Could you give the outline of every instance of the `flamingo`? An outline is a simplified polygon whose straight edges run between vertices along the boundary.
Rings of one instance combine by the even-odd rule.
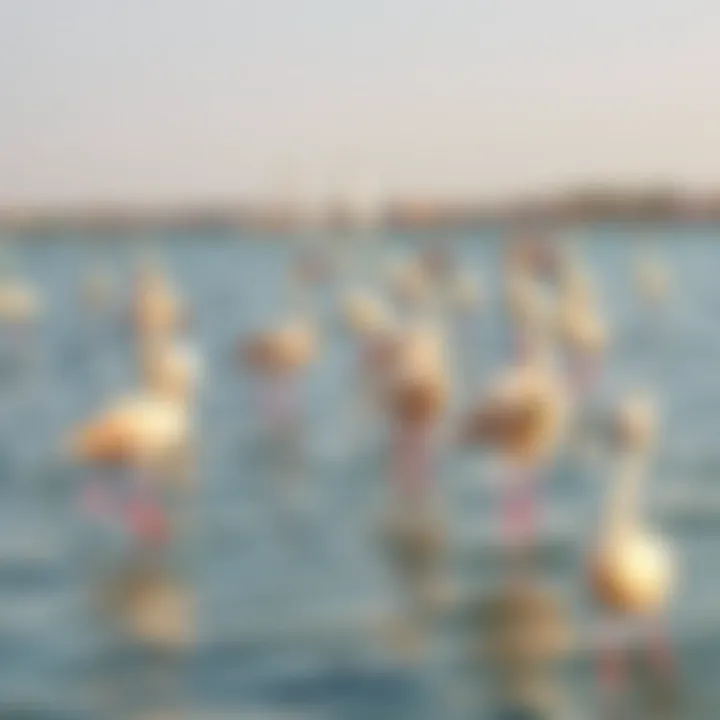
[[[544,342],[537,338],[528,344],[525,357],[501,373],[484,393],[473,402],[464,419],[462,434],[466,441],[477,446],[489,446],[495,449],[514,471],[504,485],[503,516],[503,528],[511,539],[525,543],[531,534],[537,511],[533,488],[539,467],[551,458],[559,444],[564,432],[570,408],[564,383],[556,370],[550,353]]]
[[[426,326],[409,330],[394,341],[390,349],[386,391],[386,398],[392,424],[391,488],[394,492],[392,509],[387,530],[390,549],[406,593],[408,605],[404,619],[407,623],[408,641],[416,644],[419,632],[426,628],[429,614],[444,607],[452,598],[452,593],[443,576],[441,563],[445,542],[445,528],[432,502],[435,479],[435,457],[438,425],[447,401],[449,383],[443,359],[443,346],[437,330]]]
[[[159,395],[181,403],[188,402],[193,397],[202,377],[202,361],[197,349],[188,342],[168,341],[161,341],[145,345],[141,351],[141,359],[142,373],[146,387]]]
[[[635,262],[634,274],[635,288],[640,298],[649,306],[660,306],[668,300],[671,290],[671,276],[669,268],[664,264],[659,256],[647,253],[637,258]]]
[[[187,409],[175,401],[156,394],[142,392],[122,398],[74,431],[69,440],[68,447],[71,455],[75,460],[102,468],[126,470],[131,473],[130,493],[122,504],[121,515],[137,538],[150,545],[162,544],[167,538],[167,529],[164,514],[153,497],[156,490],[149,481],[187,445],[190,429]],[[87,497],[91,510],[115,513],[117,496],[112,499],[95,487],[93,493]]]
[[[170,281],[158,266],[145,264],[139,268],[133,293],[131,314],[133,327],[140,342],[161,337],[169,337],[179,328],[186,317],[185,309],[181,300]]]
[[[39,296],[30,284],[18,278],[5,278],[0,283],[0,320],[10,325],[26,325],[37,319],[41,311],[41,302]]]
[[[246,336],[240,343],[241,360],[254,377],[259,405],[258,409],[266,439],[272,444],[272,456],[284,465],[277,472],[278,479],[285,481],[304,460],[304,449],[301,442],[302,416],[299,394],[301,374],[316,358],[319,344],[317,331],[313,323],[297,317]]]
[[[579,398],[591,389],[596,381],[600,359],[606,349],[609,339],[609,330],[600,311],[589,276],[577,263],[565,263],[562,268],[558,290],[557,317],[557,329],[560,340],[566,350],[568,359],[571,385]]]
[[[656,414],[653,404],[645,397],[630,397],[620,406],[613,424],[613,436],[616,441],[619,455],[617,468],[589,565],[590,585],[596,599],[609,615],[611,624],[623,617],[636,621],[652,621],[656,626],[655,644],[651,647],[653,660],[666,672],[672,663],[669,648],[657,623],[670,602],[676,582],[676,562],[670,546],[661,535],[647,527],[640,517],[637,505],[647,459],[655,436]],[[622,679],[622,655],[611,639],[601,651],[602,669],[613,674],[601,676],[611,696],[617,688],[615,684]]]
[[[391,320],[389,310],[379,297],[366,291],[356,290],[347,293],[344,297],[342,303],[342,309],[345,322],[350,331],[358,335],[364,336],[376,333],[390,326]]]
[[[99,311],[107,309],[112,300],[114,292],[114,285],[111,277],[106,271],[101,268],[94,268],[83,277],[82,298],[83,302],[88,309],[92,311]]]
[[[18,355],[24,355],[29,345],[43,309],[40,296],[32,285],[19,277],[8,276],[0,280],[0,323],[5,329],[8,341],[7,349],[12,357],[18,360]]]
[[[389,280],[390,291],[395,301],[399,307],[407,312],[423,308],[429,301],[431,293],[431,283],[425,268],[416,260],[409,260],[392,268]]]

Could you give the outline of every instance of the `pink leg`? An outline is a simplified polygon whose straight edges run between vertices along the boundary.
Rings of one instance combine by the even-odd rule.
[[[169,536],[167,519],[160,500],[152,490],[144,484],[146,478],[133,478],[123,510],[123,520],[132,534],[142,544],[150,546],[157,546],[162,545],[167,541]]]
[[[650,660],[654,668],[658,673],[660,677],[666,680],[674,677],[676,670],[676,663],[672,646],[670,642],[669,635],[664,623],[658,622],[657,626],[653,628],[649,646]]]
[[[262,380],[259,389],[259,411],[266,422],[266,427],[274,432],[287,428],[297,420],[297,408],[295,378],[285,378],[271,377]]]
[[[402,428],[399,432],[395,445],[395,454],[392,474],[402,497],[413,503],[421,501],[425,498],[432,483],[432,478],[434,474],[433,464],[432,441],[430,431],[426,428]]]
[[[273,427],[275,410],[275,404],[273,392],[274,388],[274,379],[262,377],[256,379],[253,387],[254,391],[257,416],[260,419],[263,431]]]
[[[601,641],[597,654],[597,680],[601,707],[609,718],[613,717],[613,713],[627,682],[627,671],[623,653],[613,637],[613,628],[609,627]]]
[[[596,358],[590,357],[580,357],[571,361],[571,369],[570,373],[572,377],[571,383],[576,400],[583,400],[592,394],[597,385],[600,373],[600,363]]]
[[[100,479],[92,479],[85,487],[82,494],[81,505],[83,511],[91,517],[98,519],[107,519],[111,518],[116,510],[116,499],[113,494],[107,486],[106,482]]]
[[[536,534],[538,521],[538,508],[536,482],[529,472],[527,476],[517,477],[511,482],[507,483],[503,495],[501,513],[502,523],[501,527],[503,536],[507,544],[514,546],[526,546],[530,544]]]
[[[600,650],[599,665],[599,682],[602,692],[607,695],[616,695],[622,686],[624,681],[624,673],[625,669],[621,652],[607,648]]]
[[[168,538],[168,532],[165,514],[158,504],[146,498],[132,500],[126,509],[126,520],[133,535],[144,544],[155,546],[164,545]]]

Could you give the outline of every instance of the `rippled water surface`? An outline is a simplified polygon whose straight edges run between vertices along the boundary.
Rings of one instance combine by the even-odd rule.
[[[193,309],[193,337],[203,355],[206,371],[198,407],[199,467],[189,529],[168,560],[174,572],[192,587],[197,609],[196,643],[181,659],[163,661],[108,648],[86,608],[88,590],[97,579],[98,557],[106,567],[122,548],[123,538],[91,528],[78,511],[79,472],[62,457],[62,442],[66,429],[112,395],[133,386],[127,335],[118,321],[92,319],[80,301],[82,276],[92,267],[110,268],[125,293],[139,244],[129,238],[82,239],[62,236],[9,244],[10,264],[39,287],[45,308],[36,337],[5,337],[3,348],[27,340],[33,349],[19,367],[4,363],[0,380],[0,717],[76,718],[100,682],[137,687],[146,672],[162,672],[190,717],[478,718],[484,700],[480,681],[466,670],[462,655],[469,629],[460,616],[443,622],[431,657],[407,666],[383,643],[383,628],[394,602],[377,533],[384,486],[384,458],[378,428],[358,422],[351,343],[333,313],[331,288],[311,301],[325,331],[323,355],[306,379],[308,463],[298,470],[290,508],[267,480],[267,461],[254,442],[252,404],[233,354],[238,335],[281,313],[291,301],[284,280],[294,243],[249,237],[185,235],[151,240]],[[720,232],[669,228],[647,232],[601,227],[587,234],[584,246],[615,336],[602,387],[609,399],[637,385],[655,390],[662,408],[662,441],[653,459],[647,498],[648,513],[676,544],[682,567],[681,582],[671,616],[671,630],[684,676],[684,718],[720,718],[720,398]],[[450,450],[443,456],[439,479],[452,540],[452,576],[464,598],[483,590],[492,574],[492,463]],[[588,618],[580,560],[602,489],[602,467],[582,465],[563,457],[547,480],[548,522],[557,537],[545,557],[547,576],[565,588],[576,619]],[[453,251],[483,279],[487,307],[473,322],[452,329],[470,360],[469,375],[481,384],[504,359],[503,334],[496,309],[499,240],[488,232],[452,237]],[[676,293],[663,317],[653,317],[637,303],[632,284],[632,259],[650,246],[671,266]],[[357,277],[374,284],[384,259],[404,252],[422,239],[391,237],[359,246]],[[578,708],[592,687],[589,666],[581,658],[566,671],[567,703]]]

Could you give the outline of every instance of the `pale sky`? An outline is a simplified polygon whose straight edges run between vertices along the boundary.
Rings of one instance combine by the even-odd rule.
[[[330,187],[361,185],[383,192],[491,197],[591,180],[676,182],[698,187],[720,186],[720,2],[714,0],[249,0],[0,0],[0,203],[177,202],[253,198],[290,187],[323,196]]]

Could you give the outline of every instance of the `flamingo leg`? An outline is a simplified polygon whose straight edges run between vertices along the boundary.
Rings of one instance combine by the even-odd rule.
[[[537,533],[539,506],[535,477],[533,472],[517,472],[505,486],[502,499],[501,518],[501,531],[506,544],[512,547],[524,548],[530,545]]]
[[[392,475],[396,483],[400,497],[413,505],[420,505],[427,499],[428,493],[433,483],[433,478],[435,473],[432,443],[432,435],[429,429],[424,427],[401,428],[395,444]]]
[[[648,641],[648,660],[651,671],[654,677],[652,703],[661,709],[662,717],[672,718],[680,717],[681,713],[679,702],[680,681],[675,653],[670,641],[669,632],[665,622],[657,620],[652,627]]]
[[[663,624],[656,628],[650,641],[650,659],[657,671],[665,678],[674,677],[676,670],[676,663],[674,653],[667,630]]]
[[[159,497],[152,487],[150,487],[149,478],[138,471],[136,476],[132,478],[124,507],[123,518],[132,535],[143,545],[154,547],[163,545],[167,542],[169,534],[168,525],[166,514]]]
[[[123,502],[122,493],[123,471],[119,468],[104,466],[93,469],[93,474],[85,483],[80,498],[80,507],[85,514],[97,520],[110,522],[118,519],[122,514],[122,508]]]
[[[618,706],[626,686],[628,677],[627,664],[622,648],[615,635],[615,629],[609,620],[606,626],[598,648],[596,658],[597,662],[596,669],[601,712],[603,717],[613,720],[617,716]]]
[[[83,489],[81,500],[81,506],[84,513],[91,517],[98,519],[108,519],[113,515],[116,503],[115,498],[104,478],[93,478],[88,481]]]
[[[585,355],[571,359],[571,367],[570,371],[572,391],[577,402],[581,402],[585,401],[593,395],[598,384],[600,375],[600,363],[595,357]]]

